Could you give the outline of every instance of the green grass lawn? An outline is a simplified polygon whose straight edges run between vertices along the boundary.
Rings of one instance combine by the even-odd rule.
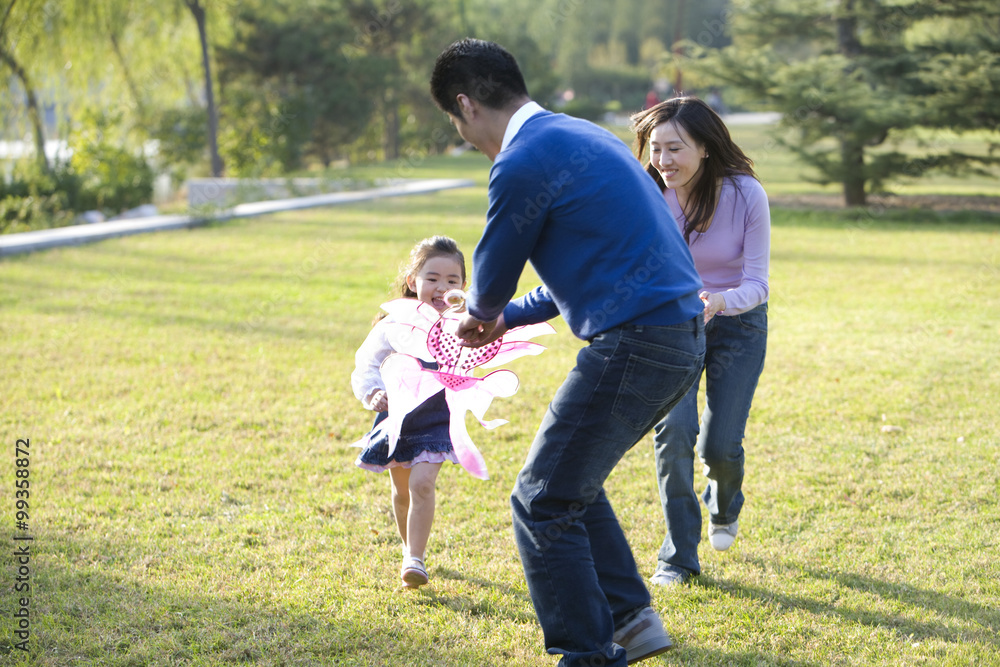
[[[769,195],[796,195],[818,193],[842,196],[842,187],[840,183],[817,184],[818,172],[802,163],[777,143],[777,136],[784,136],[794,143],[796,135],[794,131],[782,131],[770,125],[738,125],[730,128],[733,138],[755,162],[755,167]],[[937,172],[918,178],[894,177],[887,184],[888,191],[900,195],[931,195],[935,194],[1000,196],[1000,169],[993,168],[991,177],[979,175],[954,176]],[[897,143],[888,142],[870,151],[874,153],[896,151],[918,156],[928,151],[936,153],[959,152],[972,155],[987,155],[989,143],[1000,140],[998,134],[984,131],[959,135],[948,131],[927,131],[910,133]],[[827,148],[836,149],[836,145],[831,139]],[[876,202],[880,196],[872,195],[871,199]]]
[[[549,665],[511,536],[507,497],[545,406],[580,346],[560,320],[544,354],[512,363],[523,383],[517,396],[495,401],[489,415],[511,421],[493,432],[469,426],[492,474],[482,482],[449,465],[439,477],[437,519],[427,556],[432,583],[416,592],[398,590],[399,542],[391,515],[388,478],[356,469],[350,443],[368,430],[370,419],[348,388],[354,355],[410,246],[427,234],[453,235],[470,254],[483,226],[487,161],[473,153],[457,160],[429,159],[412,175],[472,177],[476,188],[270,216],[187,231],[139,236],[0,260],[0,442],[5,444],[0,502],[0,664],[21,665]],[[1000,224],[995,217],[884,214],[869,220],[845,213],[774,210],[770,346],[747,432],[748,467],[740,539],[726,554],[701,547],[703,574],[687,587],[652,592],[677,648],[645,665],[1000,665],[1000,416]],[[607,486],[645,577],[652,573],[663,529],[649,440],[629,452]],[[31,534],[29,653],[12,648],[19,601],[15,537]],[[30,438],[28,533],[15,528],[16,440]],[[368,167],[373,177],[392,176],[394,167]],[[529,268],[521,287],[537,284]]]

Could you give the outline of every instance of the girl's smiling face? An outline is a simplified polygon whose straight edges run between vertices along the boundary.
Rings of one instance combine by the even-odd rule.
[[[678,190],[680,194],[686,195],[699,179],[702,172],[702,162],[707,156],[704,146],[695,141],[685,130],[676,123],[669,121],[656,126],[650,134],[650,163],[658,170],[667,188]]]
[[[464,289],[461,264],[456,258],[448,256],[429,257],[417,272],[407,277],[406,282],[410,289],[416,294],[418,299],[433,306],[439,312],[443,312],[449,306],[442,297],[446,292],[453,289]]]

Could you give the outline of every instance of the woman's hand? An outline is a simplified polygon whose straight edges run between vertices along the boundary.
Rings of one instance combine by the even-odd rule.
[[[711,293],[707,291],[702,291],[699,296],[705,305],[704,312],[704,322],[707,324],[715,315],[724,311],[726,307],[725,297],[719,293]]]

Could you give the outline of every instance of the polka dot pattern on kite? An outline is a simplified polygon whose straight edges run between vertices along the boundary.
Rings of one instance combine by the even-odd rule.
[[[433,324],[429,331],[427,341],[428,349],[434,358],[442,367],[453,368],[466,372],[489,361],[497,354],[502,344],[502,338],[481,347],[475,348],[463,347],[459,338],[455,335],[444,330],[444,319],[442,318]]]

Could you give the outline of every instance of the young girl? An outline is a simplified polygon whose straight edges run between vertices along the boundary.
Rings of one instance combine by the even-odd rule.
[[[435,480],[444,461],[458,462],[449,434],[450,416],[443,389],[403,418],[399,439],[390,457],[387,436],[374,440],[362,450],[356,462],[359,467],[376,472],[390,471],[394,515],[403,546],[402,581],[405,586],[415,588],[429,582],[423,559],[435,512]],[[440,235],[420,241],[411,251],[409,263],[401,273],[398,287],[402,297],[416,298],[442,312],[448,307],[443,298],[446,291],[465,288],[466,274],[464,257],[454,240]],[[366,408],[378,412],[375,427],[387,417],[389,397],[379,370],[384,359],[394,352],[385,332],[388,318],[377,322],[356,354],[356,367],[351,377],[353,392]]]

